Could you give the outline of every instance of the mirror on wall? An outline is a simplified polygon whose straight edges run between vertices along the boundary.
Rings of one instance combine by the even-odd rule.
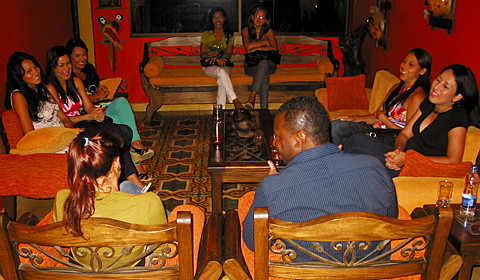
[[[313,35],[334,36],[343,36],[347,34],[349,11],[349,0],[267,0],[263,1],[253,0],[130,0],[131,26],[132,36],[136,37],[158,35],[167,35],[171,36],[192,33],[203,32],[208,25],[207,18],[211,8],[219,6],[226,11],[230,26],[235,32],[239,32],[242,26],[246,23],[250,7],[260,3],[265,6],[271,17],[272,28],[275,32],[288,34],[309,33]]]

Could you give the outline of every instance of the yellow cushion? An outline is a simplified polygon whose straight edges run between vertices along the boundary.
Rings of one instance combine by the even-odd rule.
[[[68,147],[73,140],[78,134],[81,130],[61,127],[47,127],[35,130],[28,133],[19,141],[17,145],[17,149],[13,149],[9,152],[12,154],[17,154],[22,155],[42,153],[54,153],[62,150]]]
[[[106,85],[109,91],[109,95],[104,99],[109,99],[113,98],[119,87],[122,82],[122,78],[118,77],[114,78],[106,79],[100,81],[100,85]]]
[[[457,178],[461,178],[465,177],[468,173],[470,169],[472,162],[450,163],[440,163],[434,162],[429,159],[425,156],[414,150],[407,150],[405,158],[405,165],[401,171],[400,176],[419,177],[440,177]]]
[[[462,161],[465,162],[470,162],[475,163],[477,155],[478,155],[480,148],[480,129],[473,126],[471,126],[468,128],[465,147],[463,156]]]
[[[162,72],[164,64],[163,59],[159,56],[153,56],[145,66],[144,68],[144,72],[146,76],[150,78],[158,75]]]
[[[389,92],[392,87],[400,82],[400,79],[388,71],[384,70],[381,70],[376,73],[374,83],[372,89],[372,93],[370,98],[369,111],[370,113],[374,113],[382,103],[385,98],[387,93]]]
[[[365,89],[365,75],[363,74],[353,77],[342,77],[326,78],[325,81],[327,89],[328,97],[328,111],[334,111],[342,109],[368,109],[369,105],[367,99]]]

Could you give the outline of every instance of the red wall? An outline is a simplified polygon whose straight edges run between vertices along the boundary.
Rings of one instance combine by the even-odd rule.
[[[130,38],[130,28],[129,21],[130,17],[129,12],[129,1],[122,1],[122,7],[119,9],[96,9],[98,1],[92,1],[94,28],[95,54],[97,70],[102,78],[122,77],[123,79],[128,81],[128,86],[125,91],[129,93],[129,101],[133,103],[136,102],[148,102],[148,98],[142,89],[138,67],[143,57],[143,52],[144,42],[154,42],[162,39],[165,37],[154,37]],[[119,13],[124,16],[120,31],[118,34],[119,39],[123,41],[122,50],[116,50],[117,60],[117,70],[114,74],[110,64],[109,56],[110,52],[108,44],[103,44],[105,38],[100,31],[100,26],[97,22],[98,16],[103,16],[112,23],[117,13]],[[342,54],[338,48],[334,48],[334,54],[337,59],[341,61]],[[331,41],[334,45],[338,45],[338,38],[323,38]],[[343,67],[339,70],[343,73]]]
[[[448,34],[446,30],[437,28],[432,30],[427,21],[423,17],[424,1],[393,0],[390,16],[389,36],[390,46],[386,52],[382,47],[375,48],[372,38],[366,38],[363,47],[363,56],[366,62],[367,84],[372,85],[375,71],[387,68],[391,69],[397,76],[399,72],[399,64],[410,49],[417,47],[422,47],[429,51],[433,58],[432,79],[436,77],[445,66],[456,63],[465,65],[471,68],[480,80],[480,56],[478,51],[480,40],[480,19],[471,12],[480,10],[480,1],[457,1],[454,18],[454,27],[452,33]],[[354,0],[353,6],[354,8],[352,24],[353,29],[364,23],[369,16],[369,6],[376,5],[376,0]]]
[[[72,15],[70,1],[60,0],[36,0],[34,1],[10,1],[0,9],[0,17],[2,20],[2,26],[0,29],[0,89],[0,112],[4,111],[5,88],[6,76],[6,64],[10,55],[17,51],[21,51],[26,52],[34,56],[44,68],[47,49],[58,44],[64,45],[69,38],[73,37]]]

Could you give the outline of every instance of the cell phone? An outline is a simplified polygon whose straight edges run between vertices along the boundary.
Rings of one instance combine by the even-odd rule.
[[[141,192],[142,193],[146,193],[150,188],[152,183],[151,182],[143,188]]]

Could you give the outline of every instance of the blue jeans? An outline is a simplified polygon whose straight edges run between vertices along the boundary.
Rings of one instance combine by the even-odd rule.
[[[385,155],[386,153],[394,150],[394,147],[388,146],[381,143],[377,140],[365,134],[356,134],[347,138],[343,144],[343,150],[348,153],[359,154],[364,154],[371,155],[375,157],[382,162],[391,177],[391,178],[398,177],[400,172],[386,167]]]
[[[127,193],[137,195],[135,194],[140,194],[142,190],[142,187],[138,186],[134,183],[130,181],[126,180],[126,181],[121,182],[119,186],[119,191]]]
[[[338,146],[339,144],[343,144],[346,139],[352,135],[362,133],[372,128],[372,126],[363,122],[354,122],[348,121],[334,120],[330,123],[331,129],[331,142]]]
[[[253,77],[252,92],[260,94],[260,102],[261,108],[268,109],[268,93],[270,81],[270,75],[274,74],[277,69],[277,65],[269,60],[262,60],[255,66],[249,67],[244,63],[244,71],[246,75]]]

